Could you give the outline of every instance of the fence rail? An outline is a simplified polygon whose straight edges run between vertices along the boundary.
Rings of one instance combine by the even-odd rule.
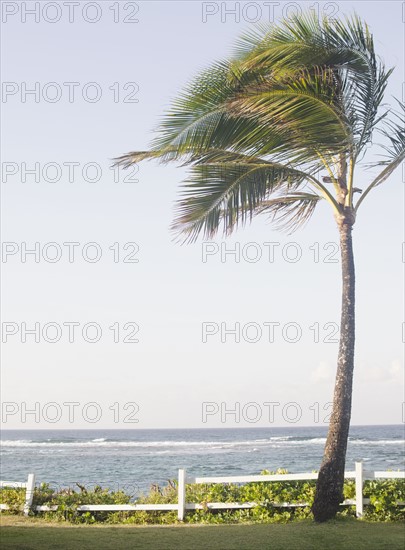
[[[109,504],[101,505],[85,504],[75,507],[76,512],[99,511],[172,511],[177,510],[178,520],[183,521],[187,510],[194,510],[207,509],[211,510],[232,509],[249,509],[260,505],[260,503],[252,502],[240,502],[186,503],[186,484],[238,483],[294,481],[317,480],[318,473],[281,474],[209,477],[203,477],[187,476],[185,469],[179,469],[177,486],[178,496],[178,502],[170,504]],[[364,481],[374,479],[405,479],[405,471],[373,471],[364,470],[362,462],[356,462],[354,471],[345,471],[345,479],[355,479],[355,499],[346,499],[340,506],[356,506],[356,517],[362,517],[364,510],[364,505],[370,504],[370,499],[364,498],[363,493]],[[29,474],[27,482],[18,482],[0,481],[0,487],[26,488],[26,495],[23,511],[27,516],[32,506],[35,484],[35,474]],[[306,502],[298,503],[281,502],[272,504],[274,508],[295,507],[305,507],[310,504]],[[58,505],[50,506],[41,505],[34,508],[36,512],[57,511]],[[0,510],[10,509],[8,505],[0,503]],[[397,502],[397,505],[405,505],[405,502]]]

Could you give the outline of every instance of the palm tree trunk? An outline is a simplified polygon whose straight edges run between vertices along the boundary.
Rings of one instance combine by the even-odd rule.
[[[343,499],[343,491],[345,462],[351,413],[353,371],[354,363],[355,328],[355,273],[352,240],[352,224],[345,219],[339,226],[341,250],[342,272],[342,302],[340,336],[337,370],[334,393],[333,407],[326,444],[317,482],[315,499],[312,508],[315,520],[319,522],[327,521],[335,516]]]

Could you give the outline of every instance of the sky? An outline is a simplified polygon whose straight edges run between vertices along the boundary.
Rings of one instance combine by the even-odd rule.
[[[160,118],[178,92],[207,65],[231,55],[237,38],[257,21],[270,24],[307,8],[332,17],[357,12],[372,28],[378,53],[388,66],[396,67],[387,87],[386,102],[394,105],[393,95],[400,99],[404,89],[403,2],[106,2],[2,2],[2,372],[2,427],[11,429],[118,428],[189,428],[327,425],[335,375],[341,287],[337,228],[328,206],[322,204],[305,228],[291,235],[282,234],[260,217],[225,241],[221,235],[213,241],[182,246],[174,242],[169,229],[173,216],[173,205],[186,172],[182,167],[148,162],[129,172],[110,170],[111,159],[129,151],[147,149]],[[352,424],[399,424],[404,422],[403,309],[404,173],[399,170],[364,202],[354,229],[357,293],[357,336]],[[357,169],[355,185],[362,188],[373,178],[371,170]],[[375,148],[370,148],[368,162],[379,160]]]

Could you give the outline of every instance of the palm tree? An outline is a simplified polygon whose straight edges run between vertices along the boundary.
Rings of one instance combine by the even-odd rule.
[[[271,27],[257,27],[240,39],[233,59],[216,63],[202,74],[174,101],[171,111],[165,116],[150,150],[128,153],[115,161],[125,167],[142,160],[156,158],[166,162],[182,160],[190,169],[190,176],[183,185],[173,229],[187,242],[194,241],[200,234],[211,239],[222,229],[226,236],[257,214],[267,214],[278,227],[293,231],[308,220],[321,200],[327,201],[332,209],[340,236],[342,273],[342,301],[340,339],[332,414],[312,510],[316,521],[324,521],[334,517],[343,499],[344,470],[351,411],[355,334],[355,274],[352,241],[352,229],[360,206],[368,193],[386,180],[405,158],[405,142],[403,124],[403,105],[399,103],[399,114],[381,104],[390,72],[376,56],[372,36],[367,26],[356,16],[342,20],[319,20],[313,15],[304,15]],[[355,168],[362,161],[376,129],[383,133],[384,160],[378,162],[380,172],[363,191],[355,187]]]

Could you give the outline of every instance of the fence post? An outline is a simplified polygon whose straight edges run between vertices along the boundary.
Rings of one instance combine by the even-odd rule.
[[[28,516],[30,508],[31,508],[33,500],[35,485],[35,474],[31,473],[33,474],[28,474],[28,478],[26,486],[26,492],[24,508],[23,508],[25,517],[26,516]]]
[[[179,469],[178,474],[178,521],[183,521],[184,520],[186,500],[186,469]]]
[[[363,462],[355,462],[355,480],[356,502],[356,517],[361,518],[363,515]]]

